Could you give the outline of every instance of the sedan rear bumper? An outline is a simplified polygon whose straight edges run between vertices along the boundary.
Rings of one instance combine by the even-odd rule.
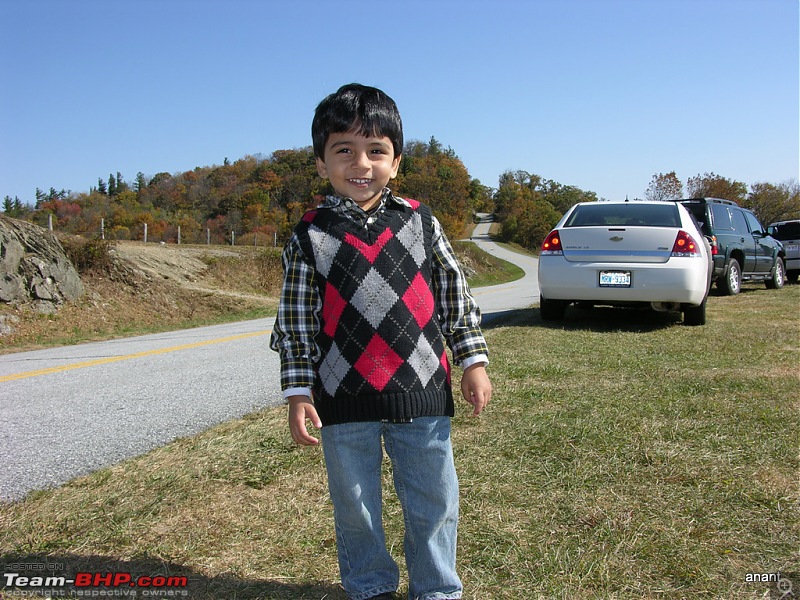
[[[548,300],[591,301],[602,303],[650,302],[672,302],[697,306],[701,304],[706,297],[709,287],[707,264],[703,258],[676,257],[661,264],[569,262],[561,256],[541,256],[539,263],[539,284],[542,296]],[[600,271],[630,272],[630,287],[600,287]]]

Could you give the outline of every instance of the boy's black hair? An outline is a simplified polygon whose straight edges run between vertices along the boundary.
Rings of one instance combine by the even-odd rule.
[[[392,142],[395,156],[401,156],[403,148],[402,122],[395,102],[388,95],[376,88],[352,83],[343,86],[320,102],[316,109],[312,125],[312,138],[315,157],[324,159],[325,146],[331,133],[342,133],[354,131],[363,136],[388,137]]]

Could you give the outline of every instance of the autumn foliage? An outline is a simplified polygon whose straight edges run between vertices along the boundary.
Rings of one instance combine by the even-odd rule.
[[[106,239],[142,240],[147,226],[147,240],[165,242],[266,245],[281,244],[289,237],[292,228],[306,210],[316,205],[332,188],[317,173],[312,148],[276,151],[268,157],[248,156],[236,161],[174,174],[161,172],[148,179],[140,172],[131,186],[118,174],[109,176],[108,182],[102,179],[86,193],[73,193],[51,189],[48,194],[38,190],[35,210],[23,216],[43,226],[51,224],[62,232]],[[471,218],[473,207],[490,203],[490,190],[471,179],[464,165],[451,149],[444,149],[433,137],[429,143],[408,142],[398,177],[391,185],[396,194],[430,204],[449,236],[460,236],[464,226]]]

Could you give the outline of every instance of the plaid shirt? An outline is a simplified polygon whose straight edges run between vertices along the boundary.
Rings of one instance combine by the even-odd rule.
[[[285,397],[292,395],[309,395],[315,379],[314,365],[321,357],[315,339],[321,325],[322,298],[315,283],[315,268],[302,252],[297,236],[293,235],[285,246],[282,257],[284,273],[284,282],[277,316],[269,346],[281,355],[281,386]],[[433,216],[432,267],[434,295],[442,333],[453,354],[454,363],[464,368],[478,362],[488,363],[488,350],[480,328],[480,311],[468,288],[465,276],[437,219]],[[377,209],[370,215],[353,202],[337,196],[329,196],[319,208],[337,211],[342,216],[367,226],[389,201],[409,205],[404,199],[393,196],[387,188]]]

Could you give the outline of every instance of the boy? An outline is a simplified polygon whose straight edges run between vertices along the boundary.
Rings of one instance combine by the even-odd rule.
[[[402,123],[394,101],[378,89],[350,83],[324,99],[317,107],[311,129],[318,173],[329,180],[336,193],[304,215],[283,251],[284,285],[270,347],[281,355],[281,385],[288,404],[291,436],[300,446],[320,443],[306,428],[307,419],[320,431],[333,507],[339,567],[343,586],[350,600],[391,599],[399,584],[399,569],[387,551],[381,520],[381,441],[392,463],[395,489],[402,505],[405,523],[404,549],[409,576],[409,598],[424,600],[461,598],[462,586],[455,569],[458,490],[450,439],[450,417],[454,414],[449,365],[442,334],[446,337],[456,363],[464,369],[461,390],[477,417],[491,398],[491,385],[485,370],[488,351],[479,327],[480,313],[438,221],[425,205],[393,196],[386,184],[397,175],[403,146]]]

